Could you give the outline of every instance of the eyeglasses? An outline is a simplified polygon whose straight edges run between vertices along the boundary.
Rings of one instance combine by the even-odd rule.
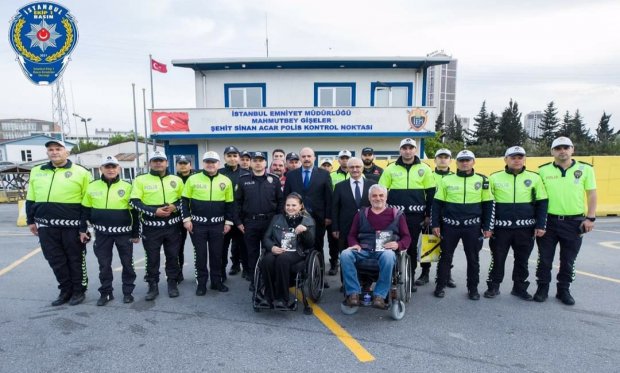
[[[561,146],[557,146],[552,149],[556,150],[566,150],[570,148],[570,146],[566,145],[559,145]]]

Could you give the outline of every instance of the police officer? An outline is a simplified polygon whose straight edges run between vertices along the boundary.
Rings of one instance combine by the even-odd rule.
[[[450,169],[450,165],[452,153],[449,149],[442,148],[436,151],[434,160],[435,166],[435,170],[432,172],[437,186],[445,176],[455,174]],[[429,282],[429,278],[431,263],[427,262],[423,262],[420,264],[422,272],[418,279],[415,281],[415,285],[422,286]],[[455,288],[456,284],[453,280],[450,273],[446,286],[450,288]]]
[[[416,154],[416,142],[410,138],[405,138],[400,143],[400,156],[396,162],[387,167],[378,182],[389,189],[388,204],[403,210],[412,239],[407,251],[411,258],[411,275],[414,279],[417,262],[417,243],[423,225],[428,225],[428,219],[435,189],[435,181],[429,166],[421,162]],[[412,291],[416,291],[415,284],[412,284]]]
[[[457,172],[452,175],[445,176],[438,186],[434,199],[432,210],[431,225],[433,232],[437,237],[441,237],[441,255],[438,266],[438,277],[434,295],[440,298],[444,297],[451,266],[455,249],[459,241],[462,240],[467,261],[467,283],[469,300],[480,300],[477,287],[479,282],[479,252],[482,248],[483,238],[490,238],[494,222],[494,209],[493,198],[487,177],[474,172],[475,157],[473,151],[463,150],[457,154]]]
[[[57,140],[49,140],[45,145],[49,162],[34,167],[31,171],[26,201],[27,223],[31,233],[38,236],[43,254],[53,271],[59,285],[60,293],[57,299],[52,302],[52,306],[58,306],[67,302],[71,305],[77,305],[84,300],[88,282],[85,259],[86,251],[85,244],[80,240],[79,227],[82,210],[81,202],[87,187],[91,180],[91,175],[88,170],[71,162],[68,158],[68,152],[63,141]]]
[[[251,157],[251,155],[249,151],[243,150],[240,154],[239,164],[242,170],[250,171]]]
[[[180,296],[177,285],[180,270],[178,257],[180,245],[182,225],[180,212],[183,183],[181,178],[168,172],[168,165],[167,156],[162,151],[154,151],[149,160],[150,173],[137,176],[134,181],[132,189],[130,203],[132,207],[139,211],[143,229],[142,237],[146,260],[146,274],[145,279],[148,284],[148,290],[145,300],[150,301],[154,300],[159,294],[158,281],[159,283],[160,251],[162,244],[166,259],[165,268],[168,286],[168,294],[171,298]]]
[[[248,271],[247,258],[247,253],[242,233],[237,227],[233,225],[228,233],[225,235],[224,240],[222,256],[222,272],[223,280],[226,280],[226,268],[228,264],[228,248],[230,247],[232,265],[228,275],[235,275],[241,271],[242,277],[250,280],[252,277],[247,275],[253,271]],[[240,175],[250,172],[241,168],[239,164],[240,159],[238,147],[233,146],[229,146],[224,149],[225,164],[219,171],[219,173],[226,176],[231,180],[233,188],[233,194],[238,182]]]
[[[252,152],[251,173],[240,176],[235,195],[235,224],[244,235],[245,242],[248,255],[248,268],[252,270],[250,275],[252,276],[260,253],[261,241],[273,216],[283,210],[283,194],[279,178],[275,175],[266,172],[266,156],[260,152]],[[254,281],[251,277],[250,291],[254,291]]]
[[[504,267],[510,247],[512,247],[514,256],[514,263],[512,277],[513,283],[511,294],[528,301],[532,299],[532,295],[527,292],[528,284],[528,261],[534,245],[534,237],[542,237],[545,232],[548,199],[544,185],[538,174],[526,169],[525,164],[526,152],[521,146],[514,146],[506,150],[504,159],[506,166],[504,170],[493,173],[489,176],[490,188],[495,200],[495,228],[489,242],[492,256],[492,260],[489,268],[488,289],[483,295],[487,298],[493,298],[500,294],[499,288],[504,276]]]
[[[136,274],[133,265],[133,243],[139,243],[139,223],[137,211],[130,207],[129,202],[132,187],[130,183],[120,179],[120,168],[118,160],[112,156],[106,156],[100,166],[101,178],[90,183],[82,201],[83,211],[80,229],[81,242],[86,242],[90,239],[87,230],[87,220],[91,223],[96,234],[93,248],[99,264],[99,277],[101,284],[99,291],[101,295],[97,302],[97,306],[103,306],[113,299],[113,274],[112,269],[113,247],[116,246],[122,266],[122,279],[123,303],[131,303],[134,299],[132,293],[135,287]]]
[[[183,155],[181,155],[176,158],[176,175],[182,179],[184,184],[190,176],[197,172],[192,168],[190,159]],[[180,270],[178,278],[178,284],[184,280],[183,272],[184,262],[184,252],[185,244],[187,236],[187,229],[181,229],[181,239],[179,251],[179,264]]]
[[[286,155],[286,172],[291,171],[300,167],[301,167],[301,165],[300,158],[298,154],[293,152],[291,152]]]
[[[347,164],[351,156],[351,152],[348,150],[341,150],[338,154],[338,158],[339,168],[336,170],[330,173],[332,191],[339,182],[349,179],[349,176],[347,168]],[[338,261],[340,251],[338,239],[333,236],[332,224],[327,227],[327,232],[330,260],[330,268],[327,275],[333,276],[337,274],[339,266]]]
[[[570,293],[569,288],[575,274],[575,261],[582,243],[582,234],[592,231],[594,225],[597,201],[595,173],[592,165],[572,159],[574,149],[572,141],[566,137],[558,137],[552,142],[551,151],[555,161],[540,166],[539,173],[545,185],[549,198],[546,233],[541,237],[536,238],[539,252],[538,264],[536,272],[538,288],[534,296],[535,301],[544,302],[548,296],[549,284],[551,280],[551,270],[557,244],[560,244],[560,267],[557,277],[557,298],[567,305],[574,305],[575,301]],[[587,212],[584,218],[583,213],[587,197]]]
[[[184,227],[189,231],[195,248],[195,255],[197,284],[196,295],[201,296],[205,295],[207,279],[209,272],[207,268],[207,251],[210,271],[211,289],[227,293],[228,287],[222,282],[222,259],[224,236],[233,224],[233,189],[231,180],[218,172],[220,159],[218,153],[208,150],[203,156],[204,170],[190,177],[184,185],[182,214]]]
[[[377,166],[374,162],[375,159],[374,154],[374,149],[370,147],[363,148],[361,153],[362,155],[362,161],[364,165],[363,174],[365,178],[373,180],[378,182],[383,172],[383,168]]]

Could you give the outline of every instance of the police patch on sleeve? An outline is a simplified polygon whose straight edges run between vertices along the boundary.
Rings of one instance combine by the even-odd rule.
[[[482,186],[482,183],[480,182],[476,182],[474,185],[475,190],[479,190]]]
[[[220,189],[223,191],[225,190],[226,186],[226,184],[222,182],[222,183],[219,184]]]
[[[577,179],[579,179],[583,174],[581,170],[576,170],[574,173],[574,177]]]
[[[172,188],[176,188],[177,186],[177,185],[176,181],[172,180],[170,183],[170,185]]]
[[[526,179],[525,181],[524,179],[524,184],[526,187],[530,187],[532,185],[532,181],[530,179]]]
[[[425,172],[425,170],[423,169],[419,169],[418,171],[418,175],[421,176],[423,176]]]
[[[119,191],[118,189],[118,193],[119,197],[123,197],[125,194],[125,190],[120,189]]]
[[[268,183],[271,183],[269,184],[273,183],[273,177],[269,176],[267,176],[267,179]]]
[[[70,178],[72,176],[72,172],[70,171],[66,171],[64,175],[66,179],[67,178]]]

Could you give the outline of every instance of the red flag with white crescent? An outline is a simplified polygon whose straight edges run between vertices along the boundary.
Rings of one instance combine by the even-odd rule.
[[[166,64],[160,63],[153,59],[151,59],[151,66],[153,70],[163,73],[167,73],[167,68]]]
[[[153,111],[152,114],[152,132],[189,132],[189,114],[186,112],[157,112]]]

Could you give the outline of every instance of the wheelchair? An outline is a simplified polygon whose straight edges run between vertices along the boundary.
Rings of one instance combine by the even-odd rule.
[[[406,309],[406,303],[410,302],[411,296],[412,281],[411,277],[410,256],[404,251],[397,251],[396,254],[397,259],[393,270],[391,283],[386,300],[386,310],[390,312],[391,319],[400,320],[404,317]],[[357,270],[358,279],[362,290],[360,296],[360,306],[352,307],[348,306],[346,302],[346,294],[341,306],[342,314],[351,315],[357,313],[360,307],[367,307],[371,306],[373,297],[371,286],[379,278],[379,267],[378,260],[374,259],[364,259],[356,262],[355,266]],[[339,272],[342,274],[342,267]]]
[[[294,265],[291,269],[291,275],[289,283],[289,287],[294,287],[294,300],[290,303],[286,309],[280,309],[283,311],[298,311],[299,295],[301,295],[304,308],[303,312],[307,315],[312,315],[313,311],[308,302],[308,298],[317,303],[319,302],[323,292],[324,284],[324,269],[321,265],[321,257],[317,250],[311,250],[305,257],[305,259]],[[256,265],[254,273],[254,280],[255,288],[252,297],[252,304],[255,312],[259,312],[264,309],[274,309],[273,305],[267,301],[265,293],[266,280],[264,279],[260,269],[260,264],[263,258],[264,253],[261,249],[261,253]]]

